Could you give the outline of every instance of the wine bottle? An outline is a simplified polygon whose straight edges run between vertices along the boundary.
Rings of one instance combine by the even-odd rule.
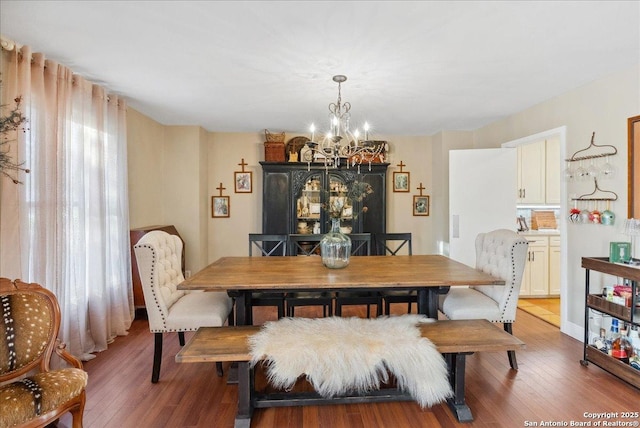
[[[629,360],[633,355],[633,347],[627,335],[627,330],[625,325],[620,330],[618,334],[614,339],[612,343],[611,352],[611,356],[624,363],[629,365]]]
[[[612,351],[612,346],[613,342],[617,337],[619,334],[619,328],[618,319],[614,318],[611,320],[611,324],[610,329],[606,338],[606,350],[609,355],[611,355]]]
[[[606,335],[606,331],[604,328],[600,328],[600,335],[594,339],[593,344],[594,347],[602,352],[607,353],[608,351],[607,346]]]
[[[629,359],[629,363],[634,369],[640,370],[640,336],[638,330],[638,326],[634,324],[629,332],[629,339],[633,348],[633,355]]]

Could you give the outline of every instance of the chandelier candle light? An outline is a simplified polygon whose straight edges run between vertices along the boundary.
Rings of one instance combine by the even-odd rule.
[[[338,84],[338,93],[337,102],[329,104],[330,130],[319,142],[315,141],[315,133],[316,129],[313,123],[310,128],[311,141],[307,144],[312,155],[306,159],[309,168],[312,160],[323,161],[327,170],[329,166],[339,167],[342,159],[346,159],[347,168],[357,165],[359,174],[361,163],[368,163],[370,168],[373,161],[377,158],[384,161],[384,154],[387,149],[387,143],[369,141],[369,124],[365,122],[364,127],[364,140],[359,140],[360,134],[358,130],[350,131],[351,106],[349,102],[342,102],[341,93],[341,84],[348,79],[343,75],[335,75],[332,80]]]

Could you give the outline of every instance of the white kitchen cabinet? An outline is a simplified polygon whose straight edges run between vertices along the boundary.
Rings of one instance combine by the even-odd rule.
[[[525,235],[524,237],[528,240],[529,245],[520,294],[520,297],[555,297],[560,295],[560,236],[536,235]]]
[[[560,194],[561,172],[562,164],[560,154],[560,140],[556,138],[546,140],[545,154],[546,158],[545,167],[545,176],[546,180],[545,187],[545,202],[548,204],[560,204]]]
[[[545,203],[545,164],[546,160],[545,149],[545,140],[539,142],[517,146],[518,170],[518,203],[537,204],[541,204]]]
[[[529,245],[520,295],[523,296],[544,296],[548,295],[549,277],[549,239],[547,236],[525,237],[529,241]]]
[[[560,172],[561,168],[560,151],[560,143],[558,139],[549,139],[523,145],[517,147],[518,167],[518,204],[560,204]]]
[[[560,296],[560,286],[561,282],[560,279],[561,275],[560,268],[560,236],[552,236],[549,240],[549,295],[556,296]]]

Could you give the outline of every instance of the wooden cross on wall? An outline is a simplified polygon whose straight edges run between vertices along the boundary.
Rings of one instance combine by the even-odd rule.
[[[424,187],[422,182],[420,182],[420,186],[418,188],[417,186],[417,191],[418,189],[420,193],[419,196],[424,196],[423,194],[423,190],[425,190],[425,187]]]
[[[225,186],[224,188],[222,182],[220,182],[219,186],[215,189],[219,191],[219,195],[217,196],[223,196],[222,194],[223,190],[226,190]]]
[[[396,165],[401,168],[400,169],[399,173],[400,172],[403,172],[403,168],[407,165],[402,163],[404,162],[401,160],[402,161],[398,164]]]
[[[244,158],[242,158],[240,163],[237,165],[241,166],[241,172],[245,172],[245,166],[249,165],[244,161]]]
[[[234,171],[234,193],[252,193],[253,174],[252,171],[245,171],[245,167],[249,164],[245,162],[244,157],[238,165],[241,166],[241,171]]]

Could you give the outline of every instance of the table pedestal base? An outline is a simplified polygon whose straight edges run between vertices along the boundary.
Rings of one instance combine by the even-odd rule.
[[[390,388],[372,391],[364,394],[340,396],[329,398],[325,398],[314,392],[293,392],[289,393],[283,392],[264,394],[255,391],[254,376],[254,371],[247,362],[239,362],[238,367],[238,409],[235,421],[235,428],[250,428],[251,419],[254,409],[261,408],[313,405],[346,404],[406,401],[413,401],[409,395],[399,390]],[[447,401],[448,406],[456,417],[459,422],[473,422],[473,416],[464,398],[466,357],[469,353],[443,354],[448,364],[450,382],[455,395]]]

